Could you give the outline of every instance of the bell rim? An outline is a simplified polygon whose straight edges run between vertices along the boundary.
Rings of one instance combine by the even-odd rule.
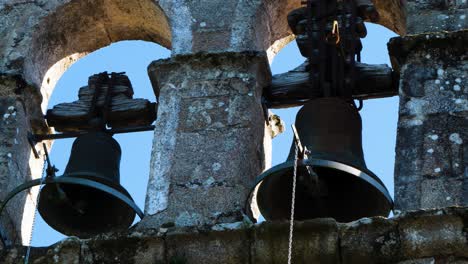
[[[385,186],[377,176],[367,168],[359,169],[353,166],[344,163],[331,160],[318,159],[314,158],[307,158],[309,159],[299,160],[298,163],[298,167],[308,166],[316,166],[325,167],[342,171],[361,179],[379,190],[380,192],[386,199],[389,204],[390,210],[393,210],[394,206],[394,202]],[[246,212],[250,219],[254,219],[251,213],[251,210],[249,204],[252,200],[255,191],[264,180],[268,177],[283,170],[288,169],[294,167],[294,160],[288,160],[280,164],[274,166],[257,176],[253,185],[250,189],[250,191],[245,204]]]
[[[119,183],[116,189],[117,184],[112,182],[100,179],[102,181],[97,181],[86,178],[81,177],[71,176],[72,172],[71,174],[64,174],[61,176],[56,176],[52,178],[46,178],[42,184],[46,184],[44,186],[51,184],[64,184],[79,185],[89,187],[98,190],[114,197],[122,203],[126,205],[130,211],[133,211],[134,217],[137,215],[141,218],[143,218],[144,214],[141,210],[136,204],[130,194]],[[51,226],[54,229],[66,235],[69,235],[60,230],[55,227]],[[40,202],[39,200],[38,210],[41,215],[45,220],[41,213],[40,206],[39,207]]]
[[[85,186],[97,189],[101,191],[105,192],[118,198],[127,205],[134,210],[135,213],[141,218],[145,215],[141,210],[136,204],[132,197],[124,187],[111,181],[105,179],[99,176],[99,174],[91,172],[78,172],[80,173],[70,173],[64,174],[60,176],[55,176],[52,178],[46,179],[42,184],[73,184]],[[83,173],[88,173],[86,174],[96,176],[94,177],[79,177],[76,175],[80,175]],[[113,189],[109,191],[107,191],[102,187],[98,185],[102,185],[111,189]],[[127,199],[118,197],[120,195],[114,193],[118,193],[124,195]],[[124,200],[128,199],[128,201]],[[116,191],[118,192],[111,192]]]

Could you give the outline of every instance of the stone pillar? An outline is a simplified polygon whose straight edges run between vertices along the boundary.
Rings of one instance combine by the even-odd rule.
[[[166,60],[155,61],[149,67],[149,74],[156,92],[160,89],[160,102],[154,140],[150,174],[145,211],[147,215],[139,225],[141,227],[156,227],[166,223],[173,223],[177,226],[197,226],[236,222],[243,220],[243,211],[249,190],[254,178],[264,170],[267,160],[264,146],[265,124],[264,112],[261,103],[262,88],[269,82],[270,74],[267,56],[262,53],[247,52],[242,53],[198,54],[179,56]]]
[[[390,53],[394,67],[401,73],[400,92],[400,108],[396,152],[395,179],[395,208],[401,211],[431,208],[437,208],[457,205],[468,206],[468,120],[468,84],[467,80],[468,65],[467,61],[468,31],[462,29],[468,28],[466,16],[468,9],[467,1],[407,1],[407,29],[409,36],[394,39],[389,43]]]
[[[40,99],[34,89],[28,86],[20,79],[16,77],[2,75],[0,78],[0,200],[3,200],[10,191],[19,185],[30,179],[40,177],[42,170],[42,157],[39,159],[35,159],[32,153],[27,138],[27,133],[33,131],[33,127],[39,127],[41,121],[37,122],[33,120],[41,120],[32,117],[40,117],[32,109],[40,110]],[[19,195],[8,203],[0,218],[0,230],[8,240],[7,243],[17,243],[28,242],[30,235],[33,218],[34,206],[38,189],[34,188]]]

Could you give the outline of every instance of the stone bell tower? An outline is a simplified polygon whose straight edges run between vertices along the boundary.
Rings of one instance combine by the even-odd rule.
[[[267,222],[254,226],[243,218],[244,204],[254,177],[270,166],[270,143],[276,124],[267,120],[262,102],[262,91],[272,80],[269,64],[277,52],[295,37],[287,26],[287,14],[301,5],[299,0],[234,0],[230,1],[146,0],[112,0],[93,1],[71,0],[36,1],[2,0],[0,4],[0,181],[0,200],[22,182],[40,177],[43,159],[34,158],[26,136],[28,132],[49,133],[42,115],[57,80],[72,63],[88,53],[120,40],[144,40],[154,42],[171,49],[171,58],[152,62],[147,72],[160,100],[154,140],[144,217],[136,227],[125,233],[105,234],[86,240],[71,237],[47,248],[31,248],[29,263],[286,263],[289,222]],[[399,88],[400,104],[395,172],[395,204],[398,214],[391,218],[366,218],[350,223],[340,223],[328,218],[296,222],[292,263],[468,263],[468,241],[466,235],[468,214],[467,121],[468,104],[467,91],[468,4],[466,0],[372,0],[380,16],[379,23],[402,36],[389,41],[389,50],[393,68],[400,76]],[[8,241],[0,252],[0,263],[22,262],[28,248],[22,246],[29,236],[37,192],[33,189],[14,201],[0,217],[0,231]]]

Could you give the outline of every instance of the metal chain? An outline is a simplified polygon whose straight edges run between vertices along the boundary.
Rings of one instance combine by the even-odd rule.
[[[28,264],[29,259],[30,255],[32,239],[33,239],[33,235],[35,227],[37,211],[37,204],[38,206],[41,190],[46,176],[47,164],[47,156],[44,157],[44,162],[42,174],[41,179],[41,185],[39,185],[39,189],[34,206],[33,216],[31,230],[26,253],[24,260],[24,264]]]
[[[298,147],[297,142],[298,141],[294,140],[295,144],[295,157],[294,161],[293,178],[292,190],[291,205],[291,211],[290,222],[289,231],[288,252],[288,264],[291,264],[292,258],[292,246],[293,240],[294,220],[295,201],[296,191],[297,167],[298,157]]]

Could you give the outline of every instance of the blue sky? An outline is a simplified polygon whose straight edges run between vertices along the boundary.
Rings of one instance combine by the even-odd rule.
[[[103,71],[126,72],[130,79],[134,88],[134,98],[147,98],[154,102],[155,98],[147,73],[147,67],[153,60],[170,57],[170,51],[156,44],[142,41],[121,41],[96,51],[81,59],[69,68],[59,80],[49,103],[49,108],[58,103],[76,101],[79,87],[86,85],[89,76]],[[364,108],[361,112],[363,123],[363,145],[365,157],[368,168],[381,178],[393,196],[393,176],[398,105],[398,97],[364,101]],[[153,136],[153,132],[141,132],[139,133],[123,134],[114,136],[122,147],[121,178],[121,183],[130,193],[138,206],[143,209],[148,178],[150,157]],[[367,24],[369,33],[367,38],[363,40],[364,49],[361,57],[364,63],[378,64],[389,63],[387,48],[386,44],[390,38],[397,35],[381,26]],[[294,123],[297,108],[273,111],[286,122],[286,132],[274,139],[273,144],[273,165],[281,163],[285,161],[290,149],[292,138],[290,125]],[[303,63],[304,59],[299,53],[296,45],[293,41],[279,53],[271,65],[273,74],[285,72]],[[33,246],[47,246],[61,240],[64,236],[50,228],[44,223],[38,213],[32,242]],[[51,151],[51,160],[60,170],[57,175],[61,175],[67,163],[73,139],[56,140]]]

